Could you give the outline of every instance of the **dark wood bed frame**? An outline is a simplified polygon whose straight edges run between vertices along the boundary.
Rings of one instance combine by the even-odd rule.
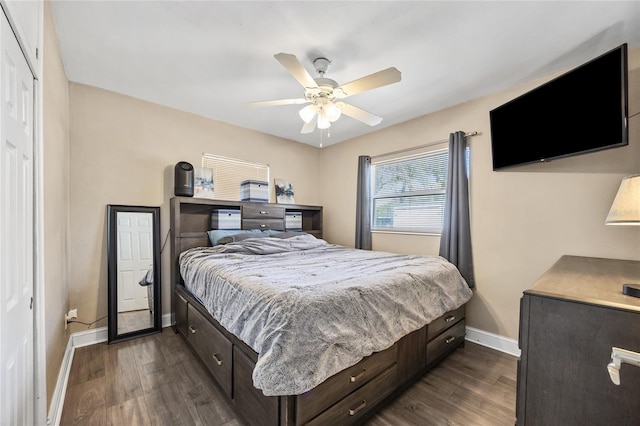
[[[338,373],[313,389],[301,395],[267,397],[253,386],[252,373],[258,354],[219,324],[184,286],[178,267],[178,257],[181,252],[190,248],[210,245],[206,231],[211,229],[211,214],[216,209],[239,210],[243,229],[263,229],[286,230],[286,212],[300,212],[302,216],[302,230],[322,239],[322,207],[213,200],[185,197],[174,197],[170,201],[171,241],[171,318],[174,330],[182,335],[225,394],[234,410],[251,425],[272,425],[277,426],[340,424],[361,424],[388,402],[405,390],[457,347],[464,344],[465,328],[465,306],[444,315],[422,328],[403,337],[390,348],[365,358],[357,364]]]

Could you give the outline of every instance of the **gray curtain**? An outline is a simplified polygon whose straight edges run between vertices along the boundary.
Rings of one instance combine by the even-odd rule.
[[[372,245],[371,240],[371,223],[370,190],[370,173],[371,157],[364,155],[358,157],[357,193],[356,210],[356,225],[355,248],[362,249],[371,250]]]
[[[458,131],[449,135],[449,164],[444,213],[443,229],[441,237],[439,254],[458,267],[459,271],[472,289],[475,285],[473,266],[470,224],[468,182],[466,167],[466,138],[464,132]]]

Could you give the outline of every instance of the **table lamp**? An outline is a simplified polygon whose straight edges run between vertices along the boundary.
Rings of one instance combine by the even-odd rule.
[[[624,178],[621,183],[610,210],[605,222],[608,225],[633,225],[640,226],[640,175],[632,175]],[[623,294],[636,297],[640,297],[640,284],[623,284]]]

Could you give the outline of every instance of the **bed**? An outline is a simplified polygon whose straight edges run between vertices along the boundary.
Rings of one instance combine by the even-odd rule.
[[[250,424],[294,425],[311,424],[360,424],[409,386],[464,341],[465,305],[473,294],[455,267],[438,256],[415,256],[359,250],[331,244],[322,239],[322,208],[317,206],[296,206],[202,200],[178,197],[171,200],[172,249],[172,320],[176,331],[182,334],[236,410]],[[229,231],[226,239],[213,237],[210,218],[213,210],[234,208],[241,212],[243,230]],[[302,214],[302,232],[287,233],[285,219],[288,209]]]

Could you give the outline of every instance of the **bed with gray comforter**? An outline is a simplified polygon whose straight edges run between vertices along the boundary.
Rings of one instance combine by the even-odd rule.
[[[192,248],[181,253],[179,261],[181,274],[189,291],[196,296],[219,323],[253,349],[259,355],[253,374],[254,386],[267,395],[296,395],[306,392],[336,373],[357,363],[364,357],[387,348],[405,335],[422,327],[445,313],[461,306],[471,298],[472,292],[454,265],[439,256],[405,255],[354,249],[332,244],[309,235],[301,235],[286,239],[270,238],[252,238],[217,246]]]

